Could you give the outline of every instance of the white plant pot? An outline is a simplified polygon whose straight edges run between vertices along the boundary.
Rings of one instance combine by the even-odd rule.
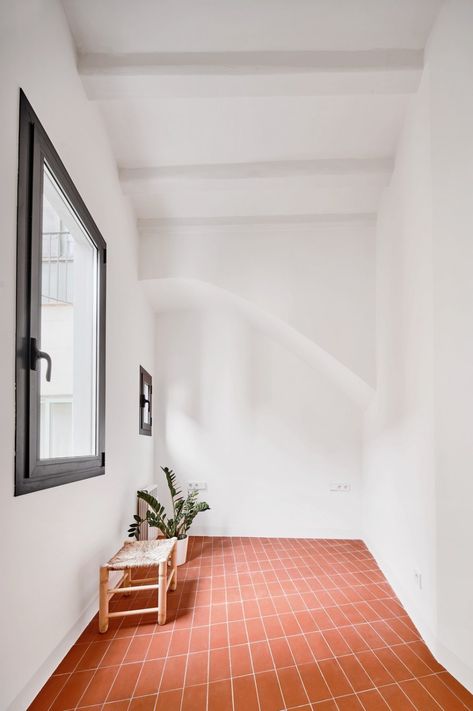
[[[186,562],[187,555],[188,541],[187,535],[185,539],[178,539],[176,544],[177,552],[176,561],[178,567]]]

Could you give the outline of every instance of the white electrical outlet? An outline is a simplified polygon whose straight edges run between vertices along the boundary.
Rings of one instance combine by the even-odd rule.
[[[207,490],[207,482],[203,482],[191,481],[189,482],[188,483],[188,490],[189,492],[194,491],[202,491]]]
[[[416,584],[419,590],[422,590],[422,575],[420,571],[416,569],[414,571],[414,576]]]
[[[352,486],[348,483],[344,482],[340,482],[338,483],[331,483],[330,486],[330,491],[333,492],[338,492],[345,493],[350,491]]]

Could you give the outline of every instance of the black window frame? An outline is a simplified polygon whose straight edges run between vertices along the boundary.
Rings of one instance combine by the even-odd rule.
[[[139,390],[139,434],[143,435],[152,436],[152,421],[153,417],[152,412],[152,401],[153,397],[152,384],[152,376],[140,365]],[[146,423],[144,420],[144,409],[147,402],[149,406],[150,422]],[[148,385],[149,399],[146,399],[145,389],[145,385]]]
[[[105,474],[105,327],[106,305],[106,243],[47,134],[24,94],[20,88],[18,196],[17,217],[17,292],[16,315],[16,408],[15,453],[15,496],[21,495]],[[81,222],[97,251],[98,288],[97,311],[97,397],[96,404],[97,450],[95,455],[40,460],[39,455],[40,416],[38,352],[41,348],[40,319],[41,297],[41,260],[43,175],[45,162],[51,171],[68,201]]]

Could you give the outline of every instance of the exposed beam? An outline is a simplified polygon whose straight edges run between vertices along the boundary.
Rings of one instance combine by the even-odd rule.
[[[219,217],[191,218],[160,218],[138,219],[138,232],[143,236],[166,234],[190,234],[206,232],[216,233],[239,230],[243,228],[280,228],[286,230],[296,226],[302,227],[306,226],[317,225],[346,223],[369,224],[376,220],[376,213],[363,213],[335,213],[271,215],[243,215]]]
[[[275,96],[368,93],[409,93],[416,90],[423,65],[423,51],[410,49],[375,49],[350,51],[304,51],[206,52],[117,54],[92,53],[79,55],[78,68],[90,98],[101,99],[138,97]]]
[[[238,181],[248,179],[260,179],[310,177],[317,177],[329,179],[333,176],[345,179],[373,176],[386,180],[392,172],[393,162],[388,156],[380,158],[284,160],[270,161],[189,165],[179,165],[133,168],[121,168],[119,174],[124,191],[128,194],[147,192],[157,189],[164,184],[216,181]]]

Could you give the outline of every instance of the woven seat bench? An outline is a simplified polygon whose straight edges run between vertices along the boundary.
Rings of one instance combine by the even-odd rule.
[[[99,608],[99,633],[104,633],[108,630],[109,618],[157,612],[159,626],[166,623],[167,590],[175,590],[177,585],[176,538],[151,541],[126,541],[118,553],[110,559],[108,563],[100,567]],[[118,594],[128,595],[132,592],[144,591],[158,589],[158,603],[156,607],[109,612],[109,602],[113,595]],[[150,584],[150,578],[140,579],[132,579],[132,569],[155,566],[158,570],[158,582]],[[123,575],[115,587],[109,588],[109,571],[123,571]]]

